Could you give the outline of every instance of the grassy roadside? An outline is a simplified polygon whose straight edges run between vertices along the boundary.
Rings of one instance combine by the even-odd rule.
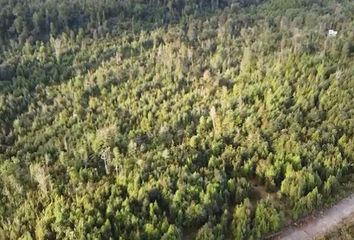
[[[317,240],[329,240],[333,239],[342,240],[349,240],[353,239],[354,235],[354,214],[353,214],[342,222],[340,226],[337,227],[333,230],[321,236],[317,236],[319,237],[315,239]]]
[[[342,223],[333,230],[321,236],[318,236],[317,240],[328,240],[332,239],[345,240],[350,240],[354,238],[354,214],[351,215],[351,216],[342,221]],[[350,175],[348,178],[346,183],[340,188],[339,187],[338,193],[335,197],[324,202],[324,208],[328,208],[334,205],[339,200],[349,196],[354,190],[354,175]]]

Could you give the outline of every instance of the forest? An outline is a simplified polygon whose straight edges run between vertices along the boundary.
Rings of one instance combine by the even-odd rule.
[[[353,180],[354,132],[354,2],[350,0],[100,0],[0,0],[0,239],[54,239],[185,240],[261,239],[277,231],[291,222],[310,214],[335,197],[341,187]],[[328,36],[328,30],[338,31],[337,36]]]

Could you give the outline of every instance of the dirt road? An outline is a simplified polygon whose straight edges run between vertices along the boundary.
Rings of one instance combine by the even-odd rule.
[[[321,215],[314,219],[307,221],[303,225],[299,226],[291,226],[284,229],[280,234],[273,238],[275,240],[281,240],[279,239],[288,240],[308,240],[313,239],[326,233],[332,230],[337,226],[345,219],[354,214],[354,193],[348,197],[344,199],[329,209],[324,211]]]

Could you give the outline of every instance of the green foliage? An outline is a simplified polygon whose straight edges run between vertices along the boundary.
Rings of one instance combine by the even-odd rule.
[[[0,81],[11,81],[12,79],[15,75],[15,71],[13,65],[8,64],[4,63],[0,64]]]
[[[183,0],[136,0],[124,1],[70,0],[21,1],[0,0],[0,238],[21,239],[258,239],[278,229],[287,218],[298,218],[321,206],[323,201],[333,196],[353,169],[354,150],[353,73],[354,69],[352,35],[354,5],[352,1],[228,0],[219,1]],[[340,31],[336,37],[328,37],[326,31],[331,28]]]
[[[248,199],[245,200],[245,201],[236,207],[233,216],[232,226],[232,230],[234,238],[238,240],[247,239],[250,237],[251,233],[251,212],[250,203]]]
[[[264,202],[263,200],[258,203],[255,213],[254,222],[254,230],[256,238],[258,239],[265,235],[265,234],[278,230],[281,226],[283,222],[283,220],[281,216],[278,211],[274,208],[269,200],[265,200]]]

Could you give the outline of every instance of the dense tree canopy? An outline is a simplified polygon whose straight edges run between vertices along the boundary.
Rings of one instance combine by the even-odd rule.
[[[279,229],[287,220],[296,219],[309,213],[333,196],[353,169],[354,139],[354,78],[354,36],[353,1],[315,0],[252,0],[149,0],[102,0],[32,0],[26,1],[0,0],[0,142],[0,239],[258,239]],[[338,35],[332,38],[326,34],[329,29],[337,29]]]

